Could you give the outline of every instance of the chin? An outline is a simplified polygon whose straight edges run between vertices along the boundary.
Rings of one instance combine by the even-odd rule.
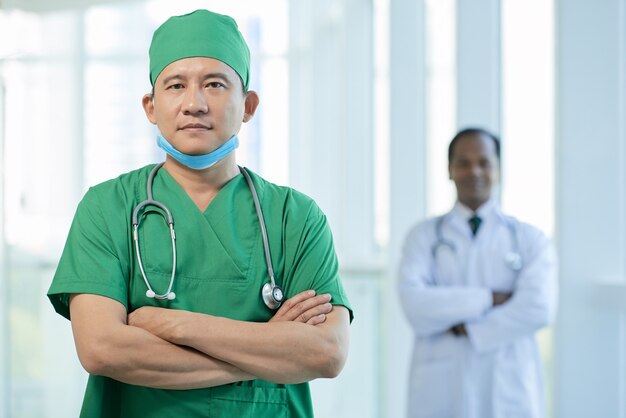
[[[185,154],[192,155],[192,156],[203,155],[212,152],[220,146],[207,141],[182,141],[181,146],[174,146],[177,150]]]

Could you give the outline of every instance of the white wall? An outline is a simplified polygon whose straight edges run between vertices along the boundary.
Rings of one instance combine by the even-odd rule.
[[[383,404],[380,417],[403,417],[406,413],[407,388],[412,332],[402,313],[396,287],[397,268],[404,239],[410,226],[426,214],[426,113],[425,104],[426,93],[425,36],[425,6],[423,0],[409,1],[390,0],[390,84],[391,88],[390,107],[390,230],[388,263],[384,289],[384,303],[381,317],[384,324],[380,337],[384,343],[381,361],[381,380],[383,387],[380,393]]]
[[[622,0],[605,0],[600,3],[590,0],[562,0],[557,3],[557,127],[558,131],[557,158],[557,236],[561,266],[561,306],[557,328],[556,360],[557,364],[557,416],[562,418],[605,417],[625,418],[626,413],[626,134],[624,127],[626,90],[625,86],[626,68],[626,3]]]
[[[9,334],[8,313],[5,309],[0,309],[0,342],[0,418],[4,418],[8,416],[9,404],[9,398],[8,394],[9,390],[9,348],[7,343]],[[8,270],[6,260],[6,247],[4,238],[4,186],[6,179],[5,175],[4,164],[0,165],[0,297],[0,306],[8,306],[7,280]],[[4,160],[4,149],[5,127],[4,119],[5,111],[5,90],[4,81],[0,73],[0,162]]]
[[[457,0],[457,118],[458,127],[475,126],[480,126],[498,133],[501,125],[501,23],[500,0]]]

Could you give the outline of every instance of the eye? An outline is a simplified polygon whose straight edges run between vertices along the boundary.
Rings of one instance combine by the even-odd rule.
[[[212,81],[207,83],[207,87],[213,89],[225,88],[225,86],[222,82],[216,81]]]
[[[184,85],[180,83],[176,83],[167,87],[167,89],[179,90],[180,89],[184,88]]]

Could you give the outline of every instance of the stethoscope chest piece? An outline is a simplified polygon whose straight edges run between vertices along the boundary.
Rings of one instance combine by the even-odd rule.
[[[520,254],[517,252],[510,252],[506,254],[505,259],[507,264],[512,270],[517,271],[521,270],[523,266],[522,258]]]
[[[284,296],[282,289],[278,286],[274,285],[270,282],[266,282],[261,291],[263,301],[268,308],[273,309],[277,309],[281,304],[283,300]]]

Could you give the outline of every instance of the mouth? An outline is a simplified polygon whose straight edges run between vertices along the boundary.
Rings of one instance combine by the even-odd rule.
[[[470,182],[465,182],[464,185],[466,188],[473,189],[480,189],[485,187],[485,186],[484,182],[476,181],[468,181]]]
[[[199,123],[189,123],[178,129],[181,130],[193,132],[205,131],[206,130],[211,130],[212,128],[206,125]]]

